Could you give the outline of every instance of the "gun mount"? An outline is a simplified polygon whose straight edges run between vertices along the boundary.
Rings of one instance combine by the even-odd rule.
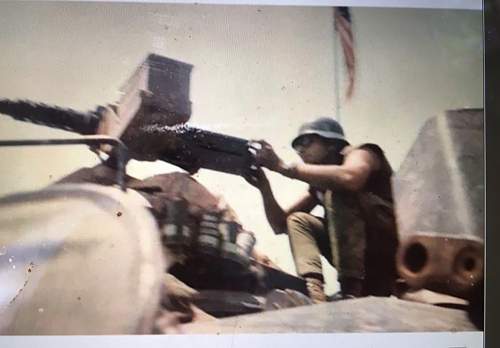
[[[251,167],[252,159],[247,140],[200,129],[187,124],[191,115],[191,103],[188,98],[191,65],[156,55],[149,55],[120,90],[122,95],[116,104],[97,107],[95,111],[84,112],[28,101],[0,100],[0,112],[18,120],[78,133],[85,136],[74,139],[5,141],[0,144],[5,146],[74,144],[81,143],[108,153],[111,159],[92,168],[81,168],[41,191],[0,199],[0,219],[8,220],[15,211],[15,221],[6,228],[15,226],[22,235],[30,235],[37,243],[33,245],[18,241],[12,233],[1,234],[0,239],[11,255],[18,251],[29,258],[44,248],[44,237],[54,241],[53,253],[32,261],[15,253],[16,264],[0,260],[1,270],[29,267],[29,273],[50,272],[50,278],[44,278],[39,284],[39,294],[48,306],[55,300],[64,302],[59,311],[45,313],[61,325],[53,328],[48,320],[38,327],[25,313],[37,308],[39,300],[31,296],[36,283],[25,284],[16,296],[16,281],[12,282],[9,289],[15,296],[8,315],[0,327],[1,333],[150,333],[156,323],[155,309],[179,311],[190,317],[191,310],[178,302],[179,295],[166,295],[160,291],[192,286],[202,293],[196,305],[209,314],[223,316],[263,311],[266,293],[275,289],[292,289],[306,294],[305,281],[278,270],[269,260],[260,263],[254,247],[256,241],[252,232],[243,229],[235,213],[186,173],[168,173],[141,180],[124,174],[123,149],[129,150],[126,159],[161,160],[174,164],[192,173],[202,168],[242,175]],[[91,291],[73,299],[72,294],[82,287],[82,281],[92,274],[92,270],[80,264],[86,257],[90,263],[109,260],[95,280]],[[66,311],[80,304],[81,298],[102,300],[107,306],[89,306],[72,320],[64,321]],[[123,273],[113,287],[106,286],[115,262],[121,265]],[[63,287],[66,264],[82,270],[68,278],[78,279]],[[180,280],[164,285],[162,277],[166,271]],[[142,233],[148,243],[134,244],[134,233]],[[130,273],[138,288],[128,287],[123,276]],[[44,207],[35,220],[28,218],[33,207]],[[78,212],[61,215],[57,209],[60,205],[69,211],[74,207]],[[126,302],[115,293],[129,289]],[[85,231],[88,226],[94,226],[93,231],[73,235],[74,230]],[[141,218],[135,211],[145,214],[148,225],[143,227]],[[112,186],[118,181],[123,189],[118,193]],[[133,310],[127,304],[138,301],[141,305]],[[66,234],[71,234],[69,247],[64,242]],[[123,314],[119,321],[111,319],[118,312]],[[91,236],[93,249],[88,251],[88,240]],[[227,300],[218,298],[222,292],[229,296]],[[120,145],[118,150],[110,148],[110,144]],[[125,233],[124,240],[119,240],[120,233]],[[108,247],[114,249],[103,257]],[[72,228],[60,228],[66,223]],[[117,256],[118,250],[126,250]]]

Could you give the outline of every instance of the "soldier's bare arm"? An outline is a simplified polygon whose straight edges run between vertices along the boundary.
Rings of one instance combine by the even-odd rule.
[[[290,166],[286,164],[275,152],[271,145],[261,140],[262,148],[255,156],[258,164],[271,170],[279,173],[285,176],[303,181],[313,186],[330,189],[356,191],[362,189],[371,172],[377,170],[380,165],[378,157],[371,151],[367,149],[355,149],[347,153],[342,165],[315,164],[301,163]]]
[[[248,182],[257,188],[261,192],[266,216],[269,223],[275,234],[282,234],[287,232],[286,220],[289,214],[299,211],[309,212],[315,207],[317,203],[315,198],[308,193],[305,194],[287,209],[283,209],[276,200],[273,193],[269,182],[262,169],[259,169],[255,175],[246,178]]]
[[[319,165],[302,163],[291,166],[277,167],[277,171],[286,176],[307,182],[313,186],[341,190],[357,191],[363,188],[371,172],[377,170],[380,165],[378,157],[369,150],[361,149],[356,149],[347,154],[343,164],[341,165]]]
[[[316,200],[308,193],[307,193],[286,210],[280,207],[275,198],[269,185],[265,190],[261,191],[265,209],[266,216],[275,234],[280,234],[287,233],[287,225],[286,221],[288,216],[292,213],[299,211],[309,212],[316,206]]]
[[[342,165],[314,164],[303,163],[295,164],[291,166],[286,164],[276,153],[271,145],[265,141],[258,141],[262,147],[256,151],[255,157],[257,164],[279,173],[285,176],[303,181],[313,186],[322,188],[340,190],[358,191],[363,187],[371,172],[377,170],[380,166],[379,159],[373,152],[368,149],[355,149],[347,153]]]

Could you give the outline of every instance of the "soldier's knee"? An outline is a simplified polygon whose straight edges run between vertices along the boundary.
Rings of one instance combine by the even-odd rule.
[[[301,226],[309,224],[309,220],[311,216],[310,214],[303,212],[295,212],[288,215],[287,220],[287,226],[289,227],[293,227],[299,225]]]
[[[287,226],[288,234],[293,237],[299,235],[306,236],[310,239],[313,234],[313,223],[311,220],[315,218],[308,213],[300,212],[296,212],[291,214],[287,217]]]

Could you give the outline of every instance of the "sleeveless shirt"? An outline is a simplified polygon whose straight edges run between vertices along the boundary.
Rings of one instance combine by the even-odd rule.
[[[391,179],[393,171],[382,149],[378,145],[367,143],[354,147],[346,147],[341,153],[343,156],[342,163],[347,154],[357,149],[361,149],[366,150],[375,155],[379,160],[380,167],[371,173],[370,174],[364,186],[360,191],[362,193],[370,193],[379,197],[385,201],[392,204],[393,202],[393,196]],[[321,203],[323,204],[323,198],[325,189],[310,186],[309,192]],[[330,161],[328,161],[324,164],[335,164]]]

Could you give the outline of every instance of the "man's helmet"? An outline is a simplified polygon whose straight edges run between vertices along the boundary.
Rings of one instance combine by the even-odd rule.
[[[348,144],[347,140],[345,139],[344,132],[342,127],[337,121],[332,118],[328,117],[321,117],[309,123],[303,124],[299,129],[298,135],[292,142],[292,147],[295,148],[301,138],[305,136],[310,134],[314,134],[326,139],[335,140]]]

